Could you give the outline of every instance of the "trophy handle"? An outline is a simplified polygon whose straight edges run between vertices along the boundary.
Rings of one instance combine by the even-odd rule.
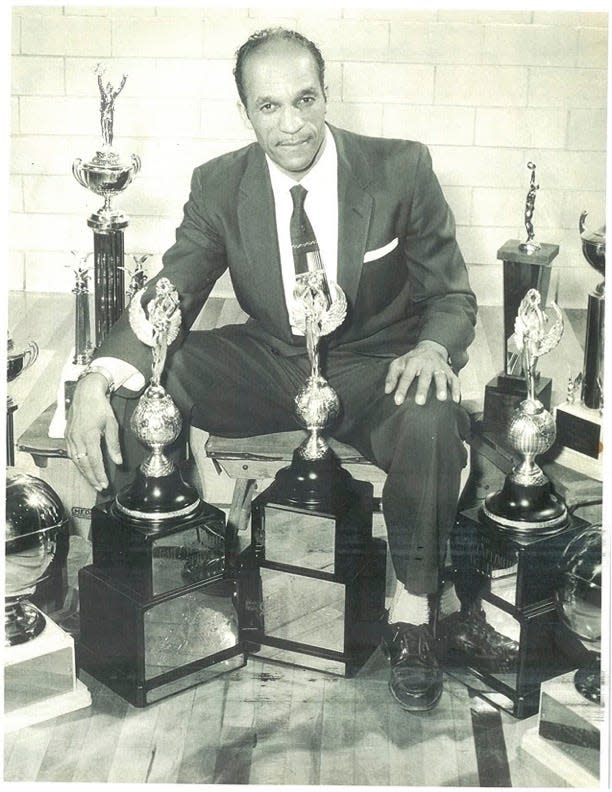
[[[132,178],[133,178],[137,175],[141,168],[141,158],[136,154],[132,154],[131,159],[133,171]]]
[[[87,189],[88,185],[82,174],[82,158],[77,158],[73,161],[72,168],[72,173],[75,178],[81,185]]]
[[[23,370],[27,369],[35,362],[38,357],[39,351],[39,347],[35,341],[29,341],[24,351],[24,361]]]
[[[581,235],[584,232],[585,228],[585,221],[588,214],[588,213],[587,209],[581,213],[579,220],[579,231]]]

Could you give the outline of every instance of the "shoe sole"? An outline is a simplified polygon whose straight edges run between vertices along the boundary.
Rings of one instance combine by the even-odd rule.
[[[430,704],[422,704],[408,705],[400,700],[395,694],[390,683],[388,685],[391,696],[403,710],[415,713],[430,711],[436,707],[439,702],[442,695],[442,687],[440,690],[436,698]]]

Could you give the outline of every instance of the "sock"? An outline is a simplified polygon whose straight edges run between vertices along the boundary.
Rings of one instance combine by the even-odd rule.
[[[454,583],[450,581],[444,582],[444,584],[441,594],[439,608],[439,619],[444,618],[460,610],[461,604],[456,594]]]
[[[403,622],[409,624],[418,625],[429,623],[429,614],[428,595],[414,595],[407,591],[402,585],[398,583],[389,612],[389,623]]]

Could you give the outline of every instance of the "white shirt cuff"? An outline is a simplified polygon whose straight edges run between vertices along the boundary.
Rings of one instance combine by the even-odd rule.
[[[144,387],[145,383],[144,376],[130,363],[114,357],[101,357],[96,359],[91,363],[95,367],[96,363],[109,371],[113,378],[115,388],[124,387],[133,391],[139,391]]]

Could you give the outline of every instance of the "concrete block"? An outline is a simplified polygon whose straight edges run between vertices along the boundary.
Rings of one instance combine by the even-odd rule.
[[[76,217],[66,214],[37,214],[11,213],[9,220],[9,248],[17,250],[50,250],[63,251],[68,250],[76,244],[70,241],[75,230],[81,224]],[[91,229],[88,234],[91,240]],[[84,220],[81,225],[86,227]]]
[[[72,257],[68,251],[62,252],[42,249],[44,250],[27,251],[25,259],[25,291],[67,293],[71,292],[74,285],[73,264]]]
[[[237,101],[238,97],[232,72],[233,64],[232,60],[196,59],[191,60],[183,59],[172,59],[166,58],[157,60],[154,78],[155,82],[155,92],[160,96],[187,97],[197,99],[233,100]]]
[[[571,28],[543,25],[487,25],[485,28],[483,62],[491,64],[504,64],[558,66],[564,67],[574,66],[577,41],[577,31]]]
[[[453,213],[457,225],[465,225],[469,224],[470,220],[472,197],[473,190],[469,187],[447,186],[443,188],[444,195]]]
[[[602,69],[562,68],[550,68],[530,67],[529,72],[529,82],[528,105],[532,107],[561,107],[606,108],[607,78],[606,71]]]
[[[526,10],[493,10],[477,9],[471,10],[439,9],[437,13],[437,22],[461,23],[459,22],[482,24],[486,23],[499,24],[531,24],[532,11]]]
[[[524,182],[524,153],[519,150],[492,147],[488,148],[472,146],[455,146],[435,145],[430,148],[435,170],[442,185],[465,186],[511,187],[521,186]]]
[[[492,226],[458,226],[457,231],[457,239],[466,262],[472,265],[486,265],[495,263],[497,250],[509,239],[520,238],[522,233],[519,225],[520,221],[516,225]]]
[[[240,115],[235,101],[222,101],[206,100],[201,102],[198,135],[208,138],[218,138],[232,140],[242,140],[247,136],[254,140],[254,133],[248,128]]]
[[[11,93],[18,95],[62,95],[64,91],[64,66],[63,59],[58,57],[48,57],[14,56],[11,62]]]
[[[19,54],[21,49],[21,17],[13,13],[11,16],[10,24],[11,42],[11,53],[14,55]]]
[[[476,108],[475,141],[477,145],[486,146],[533,147],[544,146],[548,148],[560,149],[564,147],[566,136],[566,112],[557,109],[517,108]]]
[[[21,50],[22,54],[47,55],[98,56],[102,57],[111,55],[111,22],[108,18],[88,17],[74,17],[54,16],[46,16],[23,16],[21,22]]]
[[[116,101],[115,112],[118,117],[121,113],[122,107],[127,97],[150,97],[153,90],[158,94],[158,87],[156,69],[156,61],[152,58],[78,58],[66,57],[65,64],[66,95],[71,96],[85,96],[95,98],[98,102],[100,97],[95,66],[99,64],[106,69],[103,79],[118,88],[123,74],[127,74],[127,79],[119,97]]]
[[[166,136],[189,137],[197,136],[199,129],[199,110],[198,103],[185,99],[177,99],[165,98],[161,101],[157,98],[150,96],[141,98],[126,98],[121,106],[117,105],[117,113],[115,119],[115,127],[118,147],[124,148],[121,142],[122,136],[145,137],[152,135],[161,137]]]
[[[342,14],[344,18],[349,19],[374,20],[387,20],[394,24],[401,23],[409,24],[431,22],[435,22],[438,17],[439,11],[413,8],[403,8],[399,7],[395,8],[388,7],[374,8],[364,8],[356,6],[344,8]]]
[[[501,226],[524,222],[525,201],[528,187],[528,179],[524,189],[474,188],[471,218],[471,224],[477,226]],[[564,195],[562,191],[548,190],[543,185],[541,190],[537,193],[533,221],[537,239],[541,241],[549,241],[544,238],[547,234],[541,229],[557,228],[561,223],[564,201]],[[526,231],[522,233],[526,238]]]
[[[582,190],[565,190],[561,220],[561,226],[578,235],[579,219],[582,212],[587,211],[586,225],[588,229],[595,231],[606,223],[606,195],[604,191],[594,191],[587,188]]]
[[[55,5],[17,5],[12,7],[12,13],[23,17],[30,16],[30,17],[49,16],[63,16],[63,7]]]
[[[52,98],[42,97],[20,97],[20,131],[24,134],[73,135],[77,134],[90,135],[98,133],[99,125],[99,102],[94,99],[59,97]]]
[[[567,145],[568,149],[581,150],[606,151],[607,128],[606,123],[606,109],[571,109],[569,113],[568,134]]]
[[[327,95],[328,101],[340,101],[343,89],[343,64],[336,61],[326,62],[325,71],[325,80],[327,87]]]
[[[23,187],[23,177],[15,175],[9,175],[9,211],[14,212],[24,212]]]
[[[8,264],[5,284],[7,291],[22,291],[25,287],[25,256],[22,250],[10,250],[8,253]]]
[[[603,12],[599,12],[587,11],[583,12],[573,11],[547,11],[536,9],[533,12],[533,24],[542,24],[575,27],[587,26],[607,28],[607,14]]]
[[[160,254],[170,247],[175,239],[176,222],[174,218],[166,217],[134,216],[129,226],[130,230],[129,243],[131,249],[137,250],[141,249]]]
[[[429,65],[380,63],[373,64],[356,62],[345,62],[343,70],[343,99],[347,101],[428,104],[433,103],[434,67]]]
[[[399,24],[391,24],[389,47],[384,60],[424,63],[445,64],[472,64],[481,63],[484,37],[484,26],[477,24],[437,22],[433,23]]]
[[[135,52],[142,57],[173,57],[196,58],[202,57],[206,54],[202,47],[202,25],[187,18],[142,19],[135,23],[128,19],[113,19],[112,30],[112,56],[133,56]]]
[[[185,201],[187,197],[183,180],[178,180],[174,178],[163,179],[156,173],[154,168],[149,168],[149,176],[136,179],[129,188],[129,200],[126,194],[126,210],[129,201],[129,213],[131,217],[142,216],[157,216],[166,217],[170,215]]]
[[[20,102],[18,97],[10,97],[10,130],[11,136],[19,135],[20,130]]]
[[[383,135],[383,126],[382,122],[383,106],[374,104],[344,103],[330,102],[328,106],[327,119],[333,124],[360,134],[379,136]]]
[[[489,306],[494,305],[499,306],[503,305],[503,278],[502,273],[498,265],[494,264],[479,265],[470,263],[469,272],[470,285],[476,296],[478,305],[485,305]]]
[[[387,22],[372,20],[342,19],[325,19],[301,18],[299,27],[299,31],[316,42],[326,60],[352,60],[375,61],[387,59],[389,39],[389,26]]]
[[[537,163],[540,179],[546,174],[547,189],[575,190],[591,189],[595,191],[601,191],[605,189],[606,174],[606,157],[604,152],[556,151],[545,149],[540,149],[529,152],[529,159]]]
[[[524,67],[514,67],[454,65],[437,65],[435,71],[435,85],[434,100],[436,104],[446,105],[487,106],[524,106],[527,100],[528,70]]]
[[[607,67],[608,55],[608,32],[606,28],[597,28],[585,27],[578,30],[578,48],[576,65],[580,67],[584,67],[605,69]]]
[[[475,109],[466,107],[446,107],[426,105],[411,106],[407,105],[385,105],[383,113],[383,132],[385,136],[419,140],[429,144],[464,145],[471,145],[474,141],[474,125]]]
[[[273,23],[268,19],[264,25],[261,18],[238,17],[234,18],[223,16],[212,17],[207,14],[203,24],[202,54],[204,58],[221,59],[232,59],[238,47],[254,32]],[[277,19],[278,24],[287,26],[287,19]]]
[[[70,173],[65,175],[25,175],[21,177],[23,181],[24,211],[28,213],[43,213],[78,214],[84,210],[86,192],[76,181]],[[101,206],[103,199],[97,197],[97,204]]]

